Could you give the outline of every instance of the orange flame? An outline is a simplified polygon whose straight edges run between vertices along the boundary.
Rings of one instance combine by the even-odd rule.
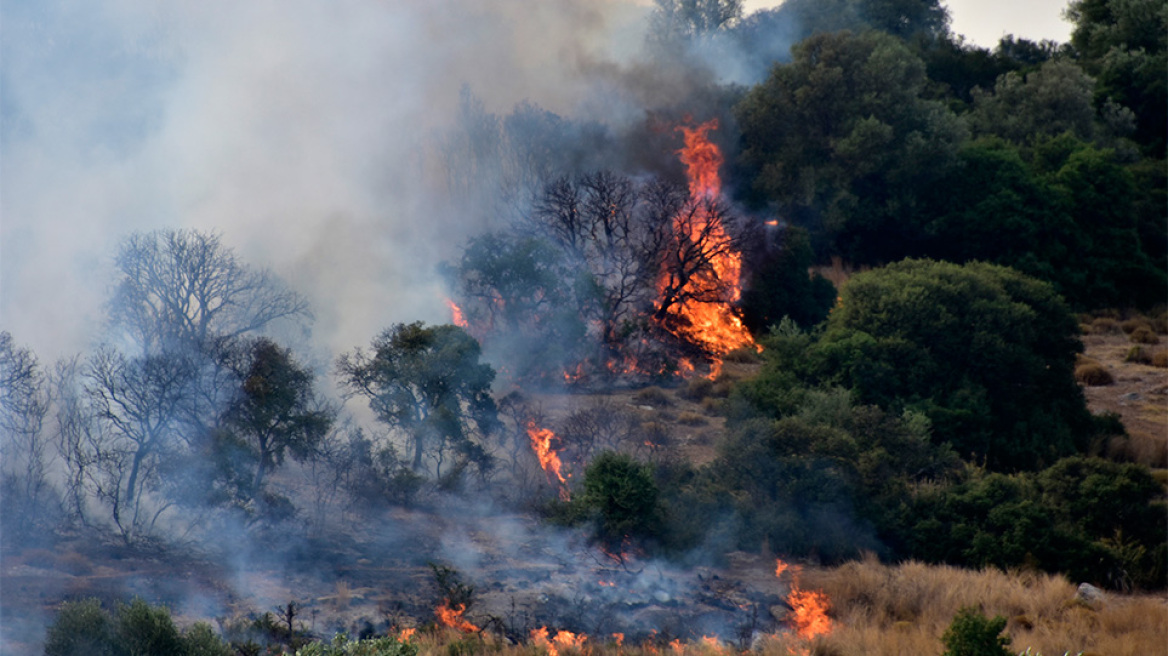
[[[674,654],[679,655],[683,654],[684,650],[684,646],[679,639],[673,639],[669,644]]]
[[[618,647],[623,645],[625,637],[624,633],[618,633],[612,633],[613,640]]]
[[[820,635],[826,635],[832,631],[831,621],[827,614],[829,603],[827,595],[819,591],[803,590],[794,585],[787,598],[787,602],[792,608],[790,616],[795,626],[797,635],[802,638],[808,640]]]
[[[550,429],[538,428],[533,420],[529,420],[526,427],[526,431],[531,441],[533,449],[550,482],[552,474],[558,479],[560,486],[560,496],[565,501],[569,500],[570,496],[565,477],[562,473],[562,463],[557,452],[551,447],[551,441],[557,437]]]
[[[450,609],[448,600],[443,600],[443,602],[434,610],[440,625],[456,629],[466,633],[477,632],[481,630],[476,626],[465,620],[462,616],[465,611],[465,605],[458,605]]]
[[[417,630],[416,628],[408,628],[400,630],[399,635],[399,640],[402,642],[406,642],[410,640],[415,634]]]
[[[464,329],[469,329],[469,325],[461,308],[450,299],[448,298],[444,300],[451,312],[453,324]]]
[[[796,634],[807,641],[819,635],[826,635],[832,631],[831,621],[827,614],[829,599],[826,594],[820,591],[803,590],[798,585],[798,577],[801,570],[800,566],[792,566],[776,558],[775,577],[781,577],[786,571],[790,570],[794,579],[786,601],[792,609],[789,614],[790,619],[795,626]]]
[[[679,337],[701,348],[713,357],[714,378],[720,369],[723,356],[736,348],[747,346],[758,348],[733,306],[740,298],[742,259],[740,253],[731,246],[731,240],[719,218],[704,211],[690,226],[683,225],[683,216],[676,217],[675,230],[689,230],[689,237],[695,241],[704,240],[712,245],[710,263],[713,273],[697,276],[685,286],[695,288],[725,288],[724,298],[717,302],[701,302],[688,299],[670,307],[668,313],[682,319],[671,331]],[[686,167],[691,199],[695,202],[715,200],[720,196],[721,183],[718,170],[723,161],[719,148],[707,138],[708,132],[718,127],[717,119],[713,119],[695,127],[680,126],[685,146],[677,152]],[[663,271],[662,288],[667,275]]]
[[[569,649],[574,648],[579,649],[587,639],[587,634],[577,634],[567,631],[560,630],[549,640],[547,626],[535,629],[530,632],[531,640],[535,645],[544,647],[549,656],[558,656],[560,648]]]

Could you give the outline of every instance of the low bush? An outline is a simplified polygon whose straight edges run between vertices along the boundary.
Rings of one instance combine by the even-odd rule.
[[[1098,317],[1091,322],[1091,326],[1092,334],[1116,334],[1120,332],[1120,325],[1115,319],[1108,317]]]
[[[1142,346],[1137,345],[1130,348],[1124,358],[1124,362],[1143,364],[1152,364],[1152,354]]]
[[[735,349],[726,354],[724,358],[726,362],[742,363],[753,364],[761,361],[758,351],[753,346],[744,346]]]
[[[712,394],[714,382],[704,377],[691,378],[682,389],[677,394],[684,399],[697,402],[701,401]]]
[[[113,614],[104,609],[99,601],[93,598],[63,603],[46,632],[45,656],[120,656],[124,654],[165,654],[169,656],[233,656],[234,650],[205,623],[197,623],[185,632],[179,632],[173,622],[169,610],[162,606],[153,606],[138,598],[127,604],[119,604]]]
[[[1158,335],[1149,327],[1145,325],[1137,328],[1129,335],[1130,341],[1139,344],[1147,344],[1154,345],[1160,342]]]
[[[683,425],[690,426],[702,426],[708,424],[708,419],[704,416],[697,413],[687,411],[682,413],[677,417],[677,422]]]
[[[958,611],[951,624],[941,638],[947,649],[942,656],[1013,656],[1006,647],[1011,641],[1010,637],[1000,635],[1007,625],[1007,619],[999,615],[991,619],[986,617],[980,610],[972,607],[964,607]]]
[[[634,402],[639,405],[644,405],[656,408],[667,407],[673,405],[672,399],[661,388],[653,386],[645,388],[638,391],[633,397]]]
[[[1088,363],[1077,366],[1074,371],[1074,377],[1080,383],[1087,386],[1104,386],[1114,384],[1114,379],[1110,372],[1100,364],[1092,363]]]
[[[1168,351],[1162,351],[1158,351],[1153,354],[1151,360],[1151,365],[1160,368],[1168,368]]]
[[[1152,329],[1149,323],[1146,319],[1140,318],[1131,318],[1120,323],[1119,326],[1123,333],[1130,335],[1138,329],[1143,328]]]

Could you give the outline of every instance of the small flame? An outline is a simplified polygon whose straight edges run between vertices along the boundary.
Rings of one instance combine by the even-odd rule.
[[[449,600],[445,600],[434,610],[438,620],[441,625],[459,630],[466,633],[477,632],[481,630],[476,626],[465,620],[462,616],[465,611],[465,606],[460,604],[453,608],[449,607]]]
[[[623,645],[625,637],[624,633],[618,633],[612,633],[613,640],[618,647]]]
[[[461,308],[450,299],[444,299],[446,304],[450,310],[453,324],[464,329],[469,329],[469,325]]]
[[[416,634],[417,628],[407,628],[400,630],[399,635],[399,641],[403,642],[407,642]]]
[[[674,638],[669,644],[674,654],[679,656],[684,653],[684,646],[679,639]]]
[[[537,427],[534,420],[529,420],[526,427],[526,431],[531,441],[533,450],[551,483],[553,474],[560,484],[560,496],[565,501],[570,500],[570,493],[568,489],[566,479],[562,472],[562,463],[556,450],[552,449],[551,442],[557,436],[549,429]]]

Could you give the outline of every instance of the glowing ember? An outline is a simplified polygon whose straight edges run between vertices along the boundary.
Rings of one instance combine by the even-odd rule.
[[[451,312],[453,324],[464,329],[469,329],[469,325],[461,308],[450,299],[444,299],[446,304]]]
[[[557,452],[552,448],[551,443],[557,436],[549,429],[543,429],[536,426],[533,420],[527,423],[526,430],[532,444],[533,449],[550,482],[552,482],[553,474],[560,484],[560,496],[565,501],[569,500],[570,496],[565,477],[562,473],[562,463]]]
[[[731,240],[718,216],[709,213],[703,204],[695,218],[679,216],[675,218],[675,230],[690,233],[686,236],[694,242],[708,244],[710,270],[696,275],[686,283],[682,290],[684,300],[671,305],[665,312],[675,320],[666,322],[667,329],[680,338],[701,348],[712,356],[715,371],[712,377],[720,370],[722,357],[736,348],[747,346],[758,348],[733,306],[740,299],[741,255],[731,244]],[[685,145],[678,153],[687,170],[691,202],[698,203],[716,200],[720,195],[721,185],[718,170],[724,160],[717,146],[706,135],[718,125],[715,119],[692,128],[684,126],[678,128],[683,134]],[[723,297],[715,301],[696,301],[692,296],[702,296],[692,292],[721,288]],[[667,284],[668,273],[663,272],[659,287],[663,290]]]
[[[477,632],[481,630],[476,626],[465,620],[462,616],[465,611],[465,606],[461,605],[450,608],[448,604],[448,600],[444,600],[434,611],[440,625],[456,629],[466,633]]]

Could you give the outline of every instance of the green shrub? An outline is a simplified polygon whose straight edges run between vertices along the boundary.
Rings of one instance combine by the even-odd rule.
[[[353,640],[343,633],[338,633],[331,643],[316,642],[306,645],[295,652],[296,656],[417,656],[418,652],[417,646],[407,642],[402,642],[390,637]]]
[[[116,652],[113,622],[96,598],[63,603],[47,630],[44,656],[113,656]]]
[[[214,632],[208,623],[200,622],[194,625],[183,634],[182,638],[185,656],[234,656],[234,652],[228,644]]]
[[[1077,381],[1087,386],[1104,386],[1114,384],[1114,379],[1110,372],[1100,364],[1092,363],[1078,365],[1074,370],[1074,376]]]
[[[115,635],[120,650],[128,654],[182,654],[182,642],[178,631],[174,625],[169,612],[165,607],[153,607],[142,599],[136,598],[128,604],[119,605],[116,615]]]
[[[999,615],[989,620],[978,609],[971,607],[961,608],[941,638],[946,650],[942,656],[1013,656],[1006,647],[1012,641],[1009,637],[1000,635],[1007,625],[1007,619]]]
[[[611,452],[603,452],[585,469],[584,490],[580,503],[597,519],[597,537],[609,545],[619,545],[624,538],[651,538],[659,536],[660,527],[659,492],[650,467],[636,462],[628,455]]]

